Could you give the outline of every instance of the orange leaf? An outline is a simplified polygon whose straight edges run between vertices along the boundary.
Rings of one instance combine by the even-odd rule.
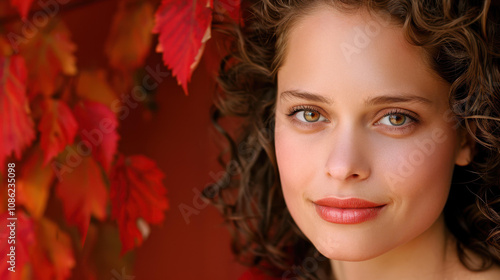
[[[87,148],[91,150],[97,161],[101,163],[105,170],[108,171],[111,165],[111,163],[116,152],[119,136],[116,130],[118,123],[116,116],[106,105],[97,102],[85,101],[79,103],[74,109],[74,113],[79,125],[79,133],[83,143]]]
[[[14,54],[14,51],[12,47],[9,43],[4,37],[0,37],[0,57],[5,56],[10,56]],[[1,5],[0,8],[1,10]],[[1,4],[1,0],[0,2]]]
[[[153,224],[160,224],[164,219],[164,212],[169,206],[166,196],[166,189],[163,184],[164,174],[157,166],[155,162],[141,155],[130,156],[126,158],[120,155],[113,169],[111,177],[110,198],[112,205],[112,218],[116,219],[120,230],[120,238],[122,242],[122,254],[141,244],[143,239],[143,235],[140,230],[141,222],[144,227],[144,221]]]
[[[16,7],[20,14],[23,19],[26,19],[32,5],[33,0],[10,0],[12,6]]]
[[[45,99],[42,103],[42,108],[43,114],[37,129],[41,132],[41,147],[44,152],[44,159],[43,164],[45,165],[68,145],[73,143],[77,130],[78,126],[74,117],[71,111],[64,101],[50,99]]]
[[[18,195],[17,197],[19,205],[23,205],[35,220],[41,218],[45,210],[49,194],[51,184],[54,178],[54,174],[49,165],[43,166],[43,153],[38,147],[33,154],[28,158],[22,167],[20,176],[17,182],[17,191]]]
[[[84,243],[89,225],[91,214],[98,219],[103,220],[106,216],[107,189],[103,180],[101,170],[92,157],[83,157],[80,164],[73,170],[65,175],[56,187],[56,193],[62,203],[65,217],[69,224],[76,225],[81,235],[81,242]]]
[[[75,260],[71,240],[68,234],[60,229],[57,224],[47,219],[41,219],[35,226],[36,238],[36,242],[31,251],[31,263],[33,270],[33,279],[42,280],[59,280],[68,279],[71,275],[71,271],[75,264]]]
[[[113,102],[120,102],[116,94],[109,84],[106,79],[106,72],[103,70],[97,70],[95,71],[82,71],[79,75],[76,87],[76,92],[78,96],[85,100],[98,102],[106,105],[110,108],[113,104]]]
[[[35,243],[35,237],[32,220],[22,212],[18,210],[17,216],[15,221],[9,221],[6,219],[12,217],[7,212],[0,214],[0,220],[4,221],[10,226],[4,226],[0,227],[0,254],[5,261],[0,262],[0,279],[5,280],[16,280],[27,279],[27,273],[29,273],[26,265],[29,264],[29,253],[30,247]],[[8,270],[12,264],[14,265],[15,273]],[[14,257],[14,263],[9,263],[12,256]],[[12,233],[11,229],[14,229],[15,233]],[[12,250],[11,246],[16,247]],[[13,227],[11,223],[15,223]],[[15,235],[15,238],[10,237]]]
[[[37,94],[41,93],[47,96],[54,94],[61,74],[70,76],[75,75],[77,71],[76,64],[76,59],[73,53],[76,49],[76,45],[70,40],[70,34],[63,22],[59,20],[54,20],[47,24],[45,28],[41,30],[31,39],[26,43],[21,45],[21,51],[25,58],[28,65],[30,65],[28,77],[30,88],[29,94],[31,99]]]
[[[153,17],[154,11],[152,4],[146,1],[128,0],[120,1],[118,10],[114,17],[113,22],[109,36],[107,40],[105,49],[106,53],[109,57],[110,64],[113,68],[123,70],[130,70],[138,67],[142,65],[151,47],[152,36],[151,31],[153,27],[154,23]]]
[[[8,157],[13,151],[17,159],[20,159],[23,149],[31,144],[35,137],[34,124],[31,118],[29,104],[26,95],[26,71],[24,59],[18,55],[14,55],[9,57],[0,56],[0,164],[2,167],[6,157]]]
[[[168,0],[162,0],[162,4],[157,11],[155,17],[155,26],[153,30],[154,33],[159,33],[159,43],[157,47],[157,52],[163,52],[163,60],[165,65],[172,69],[173,75],[177,77],[177,80],[187,95],[187,84],[190,80],[193,71],[196,67],[201,57],[205,43],[210,37],[210,26],[212,19],[211,1],[190,1]]]

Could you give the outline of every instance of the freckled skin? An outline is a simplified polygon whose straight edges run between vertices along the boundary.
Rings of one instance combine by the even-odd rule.
[[[328,7],[323,7],[297,21],[291,31],[285,60],[278,72],[278,88],[275,137],[276,153],[284,197],[291,215],[299,227],[319,251],[330,259],[340,261],[394,260],[403,256],[419,257],[417,248],[427,249],[429,253],[446,243],[446,232],[442,212],[448,196],[454,166],[468,164],[471,149],[447,117],[449,85],[432,72],[427,64],[422,49],[411,45],[405,40],[401,28],[361,11],[347,15]],[[327,197],[360,198],[385,205],[376,218],[357,224],[336,224],[325,221],[316,213],[313,201]],[[367,105],[365,101],[382,95],[387,96],[420,96],[431,102],[387,102]],[[282,97],[282,92],[292,90],[310,92],[330,99],[332,104],[291,96]],[[379,33],[371,32],[368,43],[355,45],[357,34],[369,24],[379,24]],[[347,56],[344,48],[348,43],[357,51]],[[312,109],[322,116],[311,114]],[[414,121],[406,114],[419,119]]]

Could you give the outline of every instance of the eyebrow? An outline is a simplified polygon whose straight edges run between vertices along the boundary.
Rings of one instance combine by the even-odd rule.
[[[397,94],[395,95],[386,95],[378,96],[371,98],[365,100],[365,104],[368,106],[383,104],[398,103],[413,103],[432,104],[432,101],[424,97],[416,95],[403,95]],[[292,90],[288,90],[281,93],[280,99],[297,98],[306,100],[311,101],[323,103],[330,105],[334,103],[331,99],[321,95],[309,92],[304,91]]]
[[[333,100],[331,100],[331,99],[318,94],[302,91],[293,90],[289,90],[281,93],[280,99],[296,98],[323,103],[329,104],[329,105],[333,104]]]
[[[413,103],[432,104],[432,101],[424,97],[415,95],[381,95],[383,96],[378,96],[365,100],[365,103],[367,106],[374,105],[393,103]]]

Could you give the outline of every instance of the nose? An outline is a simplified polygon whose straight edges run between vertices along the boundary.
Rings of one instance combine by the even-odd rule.
[[[325,167],[327,176],[338,181],[359,181],[364,180],[370,176],[370,161],[371,155],[370,143],[366,136],[352,128],[343,129],[339,128],[332,133],[330,148],[328,152],[328,156]]]

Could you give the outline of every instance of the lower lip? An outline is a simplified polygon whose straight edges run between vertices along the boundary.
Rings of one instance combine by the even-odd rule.
[[[316,211],[321,218],[326,221],[331,223],[340,224],[356,224],[365,222],[376,218],[384,206],[373,207],[365,208],[337,208],[319,205],[315,204]]]

